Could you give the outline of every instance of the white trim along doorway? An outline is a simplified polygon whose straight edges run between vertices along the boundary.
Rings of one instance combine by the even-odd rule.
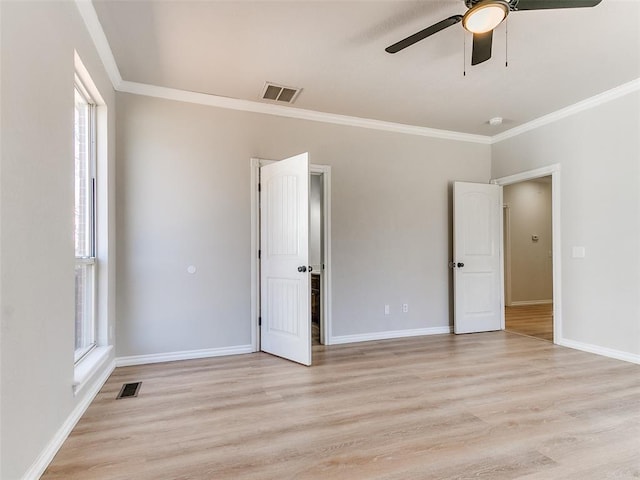
[[[320,294],[320,343],[327,345],[331,344],[332,333],[331,322],[331,167],[326,165],[320,165],[310,164],[310,175],[317,175],[322,177],[322,236],[321,243],[323,267],[320,278],[321,283]],[[260,167],[275,162],[272,160],[251,158],[250,166],[251,170],[251,321],[251,342],[254,352],[260,351],[260,327],[259,323],[260,309],[260,260],[259,256],[260,242],[260,197],[259,193]]]
[[[553,273],[553,340],[555,344],[559,343],[562,337],[561,266],[560,197],[560,164],[552,165],[492,180],[491,183],[503,186],[547,176],[551,176],[552,187],[552,251]],[[506,300],[504,296],[505,287],[504,268],[504,249],[501,249],[501,255],[502,299],[503,311],[501,329],[505,329],[504,305]],[[500,211],[500,238],[504,239],[503,215]]]

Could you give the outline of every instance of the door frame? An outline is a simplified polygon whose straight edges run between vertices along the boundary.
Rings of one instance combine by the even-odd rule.
[[[504,283],[505,307],[511,305],[511,249],[510,245],[511,241],[511,228],[510,209],[509,205],[503,203],[502,209],[503,213],[503,239],[502,237],[503,245],[504,263],[503,267]]]
[[[560,163],[551,165],[491,180],[492,183],[503,186],[547,176],[551,176],[552,182],[552,225],[553,299],[553,343],[557,345],[561,338],[562,320],[561,277],[561,208],[560,201],[561,197],[560,184]],[[505,304],[504,251],[504,247],[501,251],[502,305],[502,330],[505,330],[505,320],[504,309]],[[504,215],[500,215],[500,237],[504,240],[504,228],[503,221]],[[501,205],[504,203],[501,198]]]
[[[251,344],[254,352],[260,351],[259,319],[260,315],[260,260],[258,256],[258,251],[260,247],[260,236],[259,173],[259,167],[276,161],[254,157],[250,159],[251,181],[250,187],[251,201],[251,333]],[[324,269],[321,276],[321,334],[325,345],[330,345],[332,336],[331,311],[331,189],[331,167],[327,165],[310,164],[310,174],[322,174],[323,198],[323,238],[322,244],[324,264]]]

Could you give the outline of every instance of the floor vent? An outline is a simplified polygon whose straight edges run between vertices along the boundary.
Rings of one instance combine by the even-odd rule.
[[[261,99],[276,102],[293,104],[302,89],[298,89],[291,87],[286,87],[266,82]]]
[[[132,383],[124,383],[116,399],[119,399],[133,397],[137,397],[140,387],[142,382],[136,382]]]

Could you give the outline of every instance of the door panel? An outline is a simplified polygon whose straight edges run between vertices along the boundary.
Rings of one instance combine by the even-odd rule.
[[[307,153],[261,167],[261,197],[260,201],[261,231],[261,350],[306,365],[311,365],[310,275],[308,271],[309,229],[309,164]],[[304,271],[299,271],[299,267],[304,267]]]
[[[289,279],[273,278],[268,278],[266,287],[269,317],[269,321],[265,324],[269,327],[269,332],[276,333],[283,335],[289,335],[295,338],[299,337],[300,333],[300,329],[298,323],[298,313],[297,309],[300,295],[299,286],[299,281]]]
[[[467,333],[497,330],[501,329],[500,255],[500,243],[501,187],[496,185],[454,182],[454,246],[453,250],[454,280],[454,333]]]

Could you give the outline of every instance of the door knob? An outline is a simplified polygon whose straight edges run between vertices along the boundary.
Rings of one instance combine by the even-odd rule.
[[[307,267],[305,266],[300,266],[297,268],[298,272],[299,272],[303,273],[307,271]]]
[[[460,268],[464,267],[464,263],[459,262],[458,264],[457,262],[457,267]]]
[[[310,273],[311,272],[313,271],[313,267],[311,266],[310,265],[308,269]]]

